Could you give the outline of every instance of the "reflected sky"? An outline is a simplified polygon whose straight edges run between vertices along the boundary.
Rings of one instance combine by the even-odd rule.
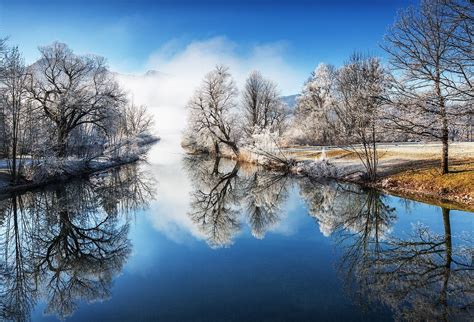
[[[184,321],[223,321],[352,320],[377,321],[420,318],[469,320],[472,316],[473,288],[473,214],[455,210],[449,210],[332,182],[319,182],[263,171],[224,160],[219,161],[175,156],[166,161],[155,161],[152,153],[149,163],[94,178],[91,183],[78,182],[1,201],[2,221],[0,266],[3,284],[0,300],[3,317],[15,320],[56,321],[61,318],[71,321],[119,321],[142,320]]]

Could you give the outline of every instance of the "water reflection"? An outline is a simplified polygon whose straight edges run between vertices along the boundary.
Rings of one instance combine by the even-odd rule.
[[[374,190],[363,189],[357,186],[332,182],[321,182],[303,178],[291,178],[287,175],[250,169],[241,169],[238,164],[228,161],[223,164],[216,160],[190,158],[185,160],[185,168],[193,181],[193,191],[191,195],[191,210],[189,215],[207,237],[208,244],[212,247],[220,247],[232,244],[246,217],[255,238],[263,238],[266,232],[279,223],[282,205],[288,196],[288,192],[293,182],[297,184],[301,198],[306,202],[309,215],[314,218],[324,236],[333,238],[343,253],[338,264],[338,268],[344,280],[348,292],[364,310],[377,309],[382,304],[390,308],[397,319],[408,320],[468,320],[472,315],[474,299],[474,279],[472,258],[474,254],[471,235],[454,236],[451,230],[449,209],[442,209],[444,234],[435,234],[428,226],[414,225],[410,234],[393,234],[392,229],[397,220],[396,209],[387,202],[387,197]],[[406,209],[410,209],[410,202],[405,202]]]
[[[242,169],[238,163],[227,160],[198,158],[193,157],[184,159],[184,167],[192,179],[193,189],[191,196],[189,216],[206,237],[209,245],[214,248],[228,246],[232,244],[235,236],[241,228],[242,216],[247,216],[249,225],[254,236],[260,239],[265,236],[265,232],[279,222],[280,209],[287,197],[289,178],[287,174],[259,171],[255,168]]]
[[[372,238],[356,252],[349,248],[342,260],[340,268],[346,275],[346,284],[352,287],[351,293],[356,296],[358,301],[367,305],[381,302],[391,308],[398,320],[468,321],[472,318],[474,306],[474,279],[472,258],[473,254],[472,236],[457,236],[457,245],[453,245],[453,239],[450,220],[450,210],[443,208],[442,215],[444,230],[444,234],[436,234],[429,227],[422,225],[416,225],[411,233],[403,238],[390,236],[383,240]],[[354,240],[362,238],[358,234]]]
[[[1,251],[0,264],[1,291],[0,302],[2,319],[19,321],[28,320],[31,310],[40,297],[47,302],[45,314],[53,314],[61,318],[69,316],[76,310],[78,301],[90,302],[109,298],[112,278],[120,272],[131,250],[128,234],[131,211],[140,207],[145,207],[153,195],[153,183],[145,180],[143,175],[135,166],[128,166],[118,170],[113,170],[108,176],[98,176],[88,181],[79,181],[42,191],[28,193],[0,201],[1,221]]]
[[[300,194],[307,204],[309,213],[312,216],[316,219],[322,233],[327,237],[337,231],[344,236],[350,236],[359,235],[359,241],[354,245],[355,251],[371,239],[379,240],[387,234],[397,218],[394,208],[389,206],[384,200],[385,196],[374,190],[369,190],[353,185],[342,184],[335,182],[321,182],[308,179],[299,180]]]
[[[140,306],[128,305],[132,293],[140,302],[150,301],[150,307],[142,310],[149,316],[158,316],[163,311],[164,320],[187,320],[172,309],[177,303],[190,302],[187,318],[217,319],[220,315],[206,316],[207,305],[225,307],[217,300],[231,298],[241,305],[231,308],[232,312],[253,302],[280,308],[278,312],[288,317],[300,314],[301,319],[312,319],[321,307],[337,306],[348,297],[360,307],[347,309],[340,318],[351,316],[361,320],[361,311],[389,310],[397,320],[469,320],[472,315],[474,295],[472,227],[459,227],[452,224],[453,212],[442,208],[438,217],[426,217],[427,225],[403,226],[400,221],[414,222],[406,212],[419,210],[419,204],[401,203],[376,191],[331,181],[323,182],[276,172],[270,172],[224,160],[189,157],[184,159],[182,165],[191,185],[186,216],[199,232],[197,239],[203,236],[207,243],[186,245],[166,239],[163,232],[154,231],[153,239],[141,243],[150,249],[146,256],[157,259],[141,282],[135,277],[116,277],[123,271],[126,261],[133,261],[131,235],[134,214],[137,209],[160,208],[161,203],[151,205],[156,195],[153,175],[134,165],[92,178],[0,200],[0,319],[21,321],[28,320],[38,303],[46,302],[45,313],[62,319],[72,315],[83,302],[91,302],[120,297],[111,291],[112,281],[129,278],[131,282],[121,289],[121,297],[126,298],[129,317],[142,313]],[[278,236],[292,215],[303,218],[310,229],[296,232],[294,236]],[[314,276],[324,281],[331,279],[334,265],[347,291],[343,301],[338,282],[330,281],[322,297],[302,303],[299,298],[310,299],[319,296],[324,288]],[[297,199],[302,206],[297,214],[288,214],[288,206]],[[265,239],[239,248],[238,238]],[[237,287],[241,284],[254,286],[254,299]],[[335,245],[335,255],[328,255],[326,240]],[[122,314],[121,307],[113,305],[108,314]],[[218,251],[213,249],[229,247],[234,243],[233,249]],[[240,293],[249,302],[238,302]],[[212,274],[213,268],[226,274]],[[245,279],[258,274],[259,280]],[[183,290],[189,285],[192,292],[188,294]],[[436,219],[442,229],[437,234]],[[206,267],[194,273],[195,267]],[[276,295],[278,306],[271,299]],[[210,285],[210,292],[206,293],[206,285]],[[247,227],[251,234],[244,234]],[[243,257],[246,263],[240,266]]]

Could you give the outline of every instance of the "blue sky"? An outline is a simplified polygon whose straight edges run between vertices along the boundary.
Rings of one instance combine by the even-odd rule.
[[[250,1],[206,1],[202,2],[194,1],[24,1],[0,0],[0,36],[10,36],[10,43],[19,45],[29,63],[38,57],[37,47],[57,40],[68,43],[76,52],[97,54],[107,57],[111,67],[117,71],[131,73],[142,72],[150,68],[149,59],[154,53],[167,51],[171,56],[191,42],[221,37],[233,44],[234,55],[245,57],[256,46],[276,46],[286,62],[294,68],[309,74],[319,62],[341,64],[354,50],[384,56],[379,46],[388,25],[393,22],[398,9],[408,6],[413,0],[349,1],[259,1],[257,5]]]

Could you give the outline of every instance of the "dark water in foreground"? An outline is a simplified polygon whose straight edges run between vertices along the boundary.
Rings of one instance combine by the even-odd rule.
[[[332,182],[324,183],[236,166],[232,163],[183,158],[180,162],[131,166],[85,181],[78,181],[0,201],[0,318],[14,320],[55,321],[62,318],[71,321],[292,321],[327,320],[380,321],[397,319],[472,320],[474,295],[473,246],[474,214],[436,207]]]

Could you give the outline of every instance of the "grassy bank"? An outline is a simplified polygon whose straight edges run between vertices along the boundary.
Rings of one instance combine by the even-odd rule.
[[[438,167],[432,167],[420,169],[415,169],[403,171],[389,176],[379,181],[377,186],[390,193],[420,199],[441,205],[452,203],[459,207],[467,210],[474,211],[474,162],[468,162],[450,166],[450,173],[442,175]]]
[[[343,176],[341,180],[375,187],[391,194],[439,205],[474,211],[474,142],[457,142],[450,144],[450,173],[442,176],[439,169],[441,148],[439,143],[398,143],[382,144],[378,147],[379,159],[378,172],[379,180],[375,185],[364,182],[357,176]],[[289,155],[299,161],[308,161],[320,158],[323,154],[343,173],[363,173],[365,170],[355,154],[349,151],[335,147],[290,147],[285,150]]]

